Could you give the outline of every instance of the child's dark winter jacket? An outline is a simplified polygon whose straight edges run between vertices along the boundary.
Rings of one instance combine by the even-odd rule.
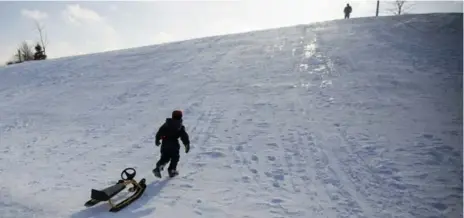
[[[161,147],[161,152],[164,153],[179,152],[180,146],[178,139],[180,138],[185,147],[187,153],[188,152],[190,143],[189,136],[185,130],[183,123],[182,125],[182,120],[178,120],[170,118],[167,118],[165,123],[161,126],[156,134],[156,138],[157,145],[160,140],[162,140]]]

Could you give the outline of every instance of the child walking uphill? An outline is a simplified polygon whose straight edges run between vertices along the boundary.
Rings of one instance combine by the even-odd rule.
[[[156,146],[159,146],[161,143],[160,153],[161,151],[161,156],[159,160],[156,164],[156,168],[152,171],[156,177],[161,178],[161,172],[166,164],[170,162],[168,169],[169,176],[172,177],[178,175],[178,171],[176,169],[180,156],[179,154],[180,146],[178,139],[180,138],[182,142],[185,147],[185,152],[188,153],[190,148],[190,144],[189,137],[182,122],[182,111],[178,110],[173,110],[171,118],[166,118],[165,124],[162,124],[156,134]],[[162,141],[160,144],[160,139]]]

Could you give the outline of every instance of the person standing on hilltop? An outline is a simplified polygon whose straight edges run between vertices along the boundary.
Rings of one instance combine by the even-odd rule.
[[[352,8],[348,3],[344,9],[345,19],[349,19],[350,17],[350,15],[352,11]]]

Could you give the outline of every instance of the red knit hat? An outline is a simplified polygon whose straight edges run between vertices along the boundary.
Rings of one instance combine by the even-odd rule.
[[[174,119],[178,120],[182,119],[183,115],[183,114],[181,110],[174,110],[172,113],[172,119]]]

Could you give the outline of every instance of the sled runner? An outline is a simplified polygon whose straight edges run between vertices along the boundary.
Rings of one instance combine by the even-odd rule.
[[[91,207],[103,201],[107,201],[111,207],[109,211],[112,212],[117,212],[124,208],[136,200],[142,195],[146,188],[146,181],[144,177],[138,182],[134,180],[136,173],[135,168],[127,168],[122,171],[121,175],[121,179],[116,184],[101,190],[93,189],[91,191],[91,199],[86,202],[85,205],[87,207]],[[111,198],[112,198],[119,193],[125,189],[129,185],[133,185],[128,190],[129,192],[133,192],[134,194],[118,203],[113,202]],[[132,170],[132,173],[128,172]]]

